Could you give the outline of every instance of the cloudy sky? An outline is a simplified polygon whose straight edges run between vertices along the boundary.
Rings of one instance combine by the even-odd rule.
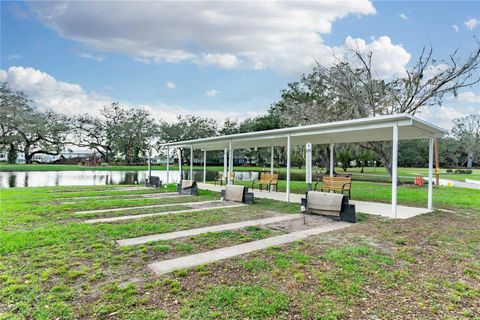
[[[436,59],[446,58],[456,49],[466,56],[475,46],[474,36],[480,37],[480,5],[478,1],[438,1],[408,2],[355,0],[334,2],[230,1],[133,2],[115,1],[1,2],[1,63],[0,80],[9,82],[13,88],[26,92],[41,106],[48,106],[65,113],[97,112],[100,107],[113,101],[118,101],[128,105],[140,105],[150,109],[156,117],[171,121],[179,114],[193,114],[221,119],[239,120],[265,112],[271,103],[278,99],[280,90],[308,70],[315,61],[326,64],[343,55],[352,45],[373,53],[375,71],[378,78],[398,77],[417,59],[424,45],[432,44]],[[421,116],[449,128],[451,119],[467,114],[480,112],[480,85],[462,91],[457,98],[448,97],[443,105],[424,111]]]

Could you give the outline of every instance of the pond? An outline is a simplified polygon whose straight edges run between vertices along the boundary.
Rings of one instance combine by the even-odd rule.
[[[147,171],[93,171],[26,171],[0,172],[0,187],[4,188],[17,187],[59,186],[80,186],[118,184],[144,184],[148,174]],[[236,180],[252,180],[258,177],[259,172],[247,171],[240,171],[235,172]],[[152,170],[152,175],[159,176],[162,181],[166,181],[166,170]],[[170,171],[169,175],[170,183],[178,182],[179,178],[179,171]],[[203,171],[194,171],[194,179],[197,181],[203,181]],[[207,180],[214,180],[219,171],[207,171]],[[304,174],[292,174],[292,180],[300,180],[304,179]],[[189,172],[183,171],[183,179],[187,178]],[[284,174],[280,174],[280,179],[284,179]]]

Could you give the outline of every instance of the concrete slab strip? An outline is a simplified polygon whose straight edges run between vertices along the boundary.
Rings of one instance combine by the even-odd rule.
[[[104,201],[113,200],[123,200],[136,201],[150,199],[174,198],[179,197],[186,197],[189,195],[182,195],[176,192],[170,192],[168,193],[144,194],[122,195],[114,196],[116,195],[94,196],[75,197],[69,198],[73,201],[66,201],[59,204],[67,204],[78,203],[84,200],[106,200]]]
[[[111,212],[122,211],[140,209],[156,208],[161,207],[165,207],[178,205],[187,206],[197,204],[204,204],[208,203],[219,202],[219,200],[211,200],[207,201],[199,201],[195,202],[179,203],[162,204],[152,205],[140,206],[130,207],[126,207],[107,209],[92,210],[86,211],[82,211],[74,212],[74,214],[83,214],[100,213]]]
[[[217,232],[229,230],[233,230],[253,226],[264,225],[302,218],[302,216],[297,214],[293,214],[289,215],[285,215],[261,219],[244,221],[232,223],[205,227],[178,231],[174,232],[152,235],[120,240],[115,241],[122,246],[127,246],[143,244],[145,243],[163,240],[169,240],[184,237],[192,236],[210,232]]]
[[[330,222],[320,227],[290,233],[261,240],[255,241],[233,246],[182,257],[174,259],[156,262],[149,264],[148,267],[154,272],[159,275],[169,273],[176,270],[193,267],[218,261],[245,254],[264,249],[272,246],[284,244],[304,239],[310,236],[350,227],[352,224],[345,222]]]
[[[146,214],[130,215],[114,217],[106,218],[93,219],[82,221],[88,224],[101,223],[105,223],[122,221],[126,220],[139,219],[158,216],[165,215],[182,213],[191,212],[195,212],[209,210],[214,210],[228,208],[233,208],[237,207],[246,206],[243,204],[237,204],[233,205],[224,206],[210,207],[201,208],[193,209],[188,209],[184,210],[170,211],[155,213]]]

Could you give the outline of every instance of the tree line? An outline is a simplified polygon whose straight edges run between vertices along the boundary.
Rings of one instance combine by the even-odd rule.
[[[7,83],[0,83],[0,148],[8,151],[9,162],[14,162],[18,151],[24,153],[26,162],[31,163],[35,154],[47,154],[56,155],[72,145],[96,150],[106,163],[119,159],[129,164],[142,163],[150,151],[161,143],[248,132],[400,113],[415,114],[420,110],[442,103],[445,96],[450,94],[457,95],[458,90],[477,84],[480,80],[478,73],[480,65],[480,45],[478,41],[476,50],[465,58],[460,58],[456,51],[445,61],[434,60],[432,50],[424,49],[419,58],[406,72],[405,76],[385,80],[377,78],[372,63],[372,54],[353,49],[349,61],[341,60],[328,67],[319,64],[281,91],[281,98],[270,106],[266,114],[239,122],[228,120],[221,124],[212,119],[193,116],[179,116],[173,124],[154,119],[149,111],[139,107],[127,107],[116,103],[103,107],[99,115],[81,114],[69,117],[50,110],[41,110],[23,93],[12,90]],[[480,157],[480,114],[474,114],[463,118],[455,119],[452,131],[440,144],[440,163],[449,167],[463,166],[472,167]],[[346,169],[353,162],[362,167],[377,162],[391,173],[391,145],[387,142],[368,142],[357,144],[338,145],[335,155],[336,161]],[[400,141],[399,150],[399,166],[425,166],[428,156],[428,142],[420,140]],[[236,150],[236,154],[255,160],[259,166],[270,161],[270,149],[251,149]],[[329,154],[328,146],[315,146],[314,159],[317,164],[328,168]],[[304,163],[304,145],[293,149],[292,164],[299,167]],[[277,165],[284,165],[285,148],[276,148]],[[220,153],[211,153],[208,157],[220,159]],[[184,160],[189,161],[189,152],[182,151]]]

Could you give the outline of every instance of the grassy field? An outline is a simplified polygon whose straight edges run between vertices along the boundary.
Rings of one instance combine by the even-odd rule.
[[[480,312],[480,196],[472,190],[457,188],[439,188],[434,191],[434,206],[449,209],[454,212],[438,211],[406,220],[396,221],[360,214],[360,222],[349,228],[213,264],[176,272],[165,276],[155,276],[145,267],[148,263],[269,237],[283,233],[278,230],[254,227],[129,247],[118,247],[113,240],[270,216],[276,213],[298,213],[298,205],[259,199],[254,205],[236,208],[186,213],[119,222],[89,225],[81,223],[83,219],[113,215],[106,213],[75,215],[74,211],[154,204],[167,204],[218,199],[218,194],[202,191],[199,197],[151,199],[132,201],[126,196],[148,193],[155,190],[122,191],[118,186],[90,187],[3,188],[0,193],[0,319],[322,319],[478,319]],[[354,183],[353,199],[390,201],[389,185]],[[426,188],[401,187],[399,191],[399,202],[407,204],[426,204]],[[293,183],[293,192],[303,192],[304,183]],[[152,212],[152,209],[136,209],[128,212],[136,214]]]
[[[475,206],[480,209],[480,191],[475,189],[444,187],[433,187],[433,200],[435,204],[444,208],[453,207],[470,207]],[[351,196],[352,200],[360,200],[391,203],[391,183],[375,183],[359,181],[353,181],[352,184]],[[426,207],[428,191],[427,186],[420,187],[411,185],[403,185],[398,188],[397,193],[397,199],[399,204]],[[292,193],[305,194],[307,191],[307,186],[305,182],[301,181],[291,181],[290,187]],[[286,187],[286,182],[280,179],[278,187],[278,191],[285,191]],[[243,181],[236,181],[235,184],[242,184],[251,187],[251,182]],[[259,188],[256,184],[254,188]],[[318,186],[320,189],[321,183]]]
[[[104,167],[100,166],[96,167],[83,167],[75,165],[40,164],[17,164],[13,165],[7,164],[0,164],[0,172],[19,171],[72,171],[76,170],[87,171],[126,171],[147,170],[147,166],[118,166]],[[472,174],[448,174],[445,169],[440,169],[440,176],[442,178],[463,181],[466,179],[480,180],[480,169],[474,169]],[[398,175],[403,177],[428,176],[428,168],[398,168]],[[382,167],[365,167],[363,174],[374,175],[387,176],[386,170]],[[234,171],[255,171],[270,170],[269,168],[250,166],[235,166]],[[223,172],[223,166],[208,166],[207,170]],[[348,168],[347,173],[352,173],[356,175],[361,175],[360,168]],[[291,173],[305,173],[305,168],[292,167]],[[151,170],[164,170],[167,168],[163,165],[154,165]],[[194,171],[203,171],[203,166],[194,166]],[[275,172],[286,172],[286,168],[275,168]],[[344,173],[343,169],[337,167],[335,172]],[[169,167],[172,170],[178,170],[178,166],[173,165]],[[190,166],[183,166],[183,170],[188,170]],[[314,172],[320,169],[314,168]]]

